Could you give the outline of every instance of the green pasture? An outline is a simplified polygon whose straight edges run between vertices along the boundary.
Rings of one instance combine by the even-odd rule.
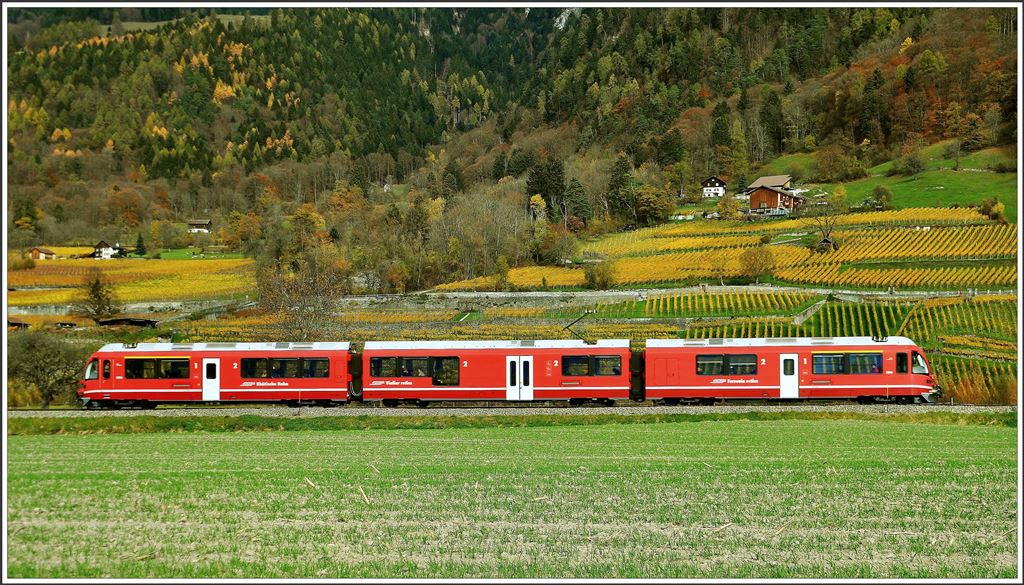
[[[1016,574],[1016,431],[1013,414],[935,420],[921,425],[905,419],[687,419],[663,423],[441,428],[17,435],[9,435],[7,548],[10,578],[180,578],[381,577],[788,578],[1013,578]]]

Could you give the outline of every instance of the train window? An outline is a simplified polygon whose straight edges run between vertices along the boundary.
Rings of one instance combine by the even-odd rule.
[[[904,374],[908,372],[908,353],[896,353],[896,372]]]
[[[269,377],[269,360],[265,358],[243,358],[241,361],[241,378],[265,378]]]
[[[415,358],[404,358],[402,361],[402,377],[431,377],[430,362],[430,358],[424,357],[417,357]]]
[[[594,356],[594,369],[595,375],[602,376],[616,376],[620,375],[622,370],[621,365],[621,356]]]
[[[186,379],[190,377],[189,366],[189,359],[163,359],[158,361],[159,365],[160,377],[172,379]]]
[[[748,375],[757,373],[757,356],[753,354],[743,354],[739,355],[731,355],[727,356],[727,366],[726,370],[728,375]]]
[[[845,356],[842,354],[815,354],[813,357],[813,374],[841,374],[845,373]]]
[[[433,385],[437,385],[454,386],[459,384],[459,357],[435,357],[433,360]]]
[[[508,363],[509,371],[509,378],[508,385],[512,387],[517,387],[517,381],[516,375],[517,365],[517,361],[513,359],[513,360]]]
[[[103,370],[103,379],[109,379],[111,375],[111,361],[105,360],[103,363],[102,372]]]
[[[217,373],[216,371],[217,367],[215,363],[207,363],[205,367],[205,375],[206,379],[212,380],[217,378]]]
[[[696,371],[697,375],[723,375],[723,355],[697,355]]]
[[[913,359],[912,374],[928,374],[929,372],[927,364],[921,354],[914,352],[913,355]]]
[[[398,377],[397,358],[392,357],[384,358],[376,357],[370,359],[370,366],[371,376],[376,377]]]
[[[288,358],[284,359],[270,359],[270,378],[296,378],[300,377],[299,360],[294,358]]]
[[[590,376],[590,356],[562,356],[562,376]]]
[[[882,372],[882,353],[857,353],[855,354],[849,354],[849,365],[850,363],[849,373],[854,374],[873,374]]]
[[[156,378],[155,360],[151,359],[145,359],[129,358],[125,360],[125,375],[126,379],[149,379]]]
[[[98,378],[98,360],[94,359],[88,363],[87,368],[85,374],[85,379],[89,380],[93,380]]]
[[[130,379],[189,379],[189,362],[188,358],[180,359],[129,358],[125,362],[125,378]]]
[[[784,375],[789,376],[794,375],[794,364],[795,360],[791,359],[785,359],[783,362],[783,367]]]
[[[329,377],[329,360],[326,358],[304,358],[302,361],[302,377],[307,378],[325,378]]]

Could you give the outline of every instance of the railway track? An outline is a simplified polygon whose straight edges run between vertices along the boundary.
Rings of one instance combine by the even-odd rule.
[[[332,408],[307,406],[291,407],[274,405],[230,406],[197,406],[179,407],[164,405],[154,409],[97,410],[61,409],[57,410],[23,409],[8,410],[8,418],[26,418],[168,416],[232,416],[253,415],[275,417],[374,416],[512,416],[552,414],[569,415],[613,414],[620,415],[663,414],[699,414],[729,412],[851,412],[874,413],[916,413],[934,411],[962,413],[983,412],[1016,412],[1017,407],[1013,405],[973,405],[940,403],[924,404],[860,404],[838,401],[789,404],[773,404],[755,401],[733,401],[727,404],[704,406],[660,406],[644,403],[613,407],[536,404],[526,405],[500,405],[437,403],[425,408],[406,406],[387,408],[376,405],[350,405]]]

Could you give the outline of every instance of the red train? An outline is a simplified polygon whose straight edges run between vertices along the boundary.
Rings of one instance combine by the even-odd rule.
[[[432,401],[560,401],[614,404],[616,400],[703,403],[732,399],[844,399],[907,402],[933,401],[942,394],[923,351],[910,338],[835,337],[827,338],[695,339],[651,339],[643,352],[631,352],[628,340],[601,340],[591,344],[577,340],[366,342],[362,352],[353,352],[347,342],[284,343],[108,344],[91,356],[78,392],[86,407],[154,407],[160,403],[218,403],[279,402],[289,404],[341,405],[354,401],[381,401],[386,407],[410,402],[424,407]]]

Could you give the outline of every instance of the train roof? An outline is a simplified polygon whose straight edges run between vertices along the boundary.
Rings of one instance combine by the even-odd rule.
[[[865,345],[896,346],[916,345],[916,343],[907,337],[895,336],[880,339],[864,336],[856,337],[788,337],[766,338],[721,338],[699,339],[647,339],[646,348],[712,347],[762,347],[785,346],[814,347],[845,346],[854,345],[861,346]]]
[[[562,349],[577,348],[581,349],[592,348],[629,348],[631,342],[627,339],[613,339],[609,340],[598,340],[594,343],[588,343],[581,340],[484,340],[462,341],[385,341],[365,342],[364,350],[408,350],[431,349],[514,349],[525,348]]]
[[[118,343],[105,345],[98,351],[103,352],[148,352],[171,351],[274,351],[297,350],[324,350],[347,351],[350,346],[349,342],[242,342],[238,343],[220,342],[211,342],[207,343],[141,343],[128,345]]]

